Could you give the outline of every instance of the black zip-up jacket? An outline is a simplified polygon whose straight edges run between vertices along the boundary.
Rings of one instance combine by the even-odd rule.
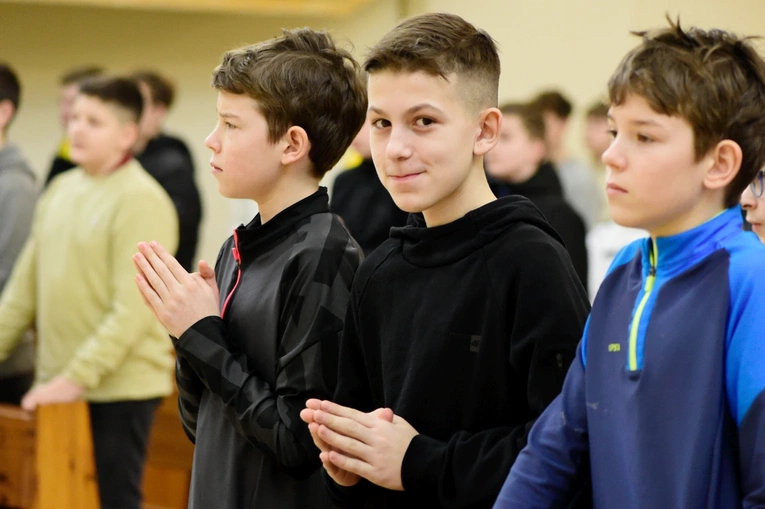
[[[590,303],[560,239],[529,200],[516,196],[496,200],[449,224],[426,229],[421,216],[411,215],[409,226],[392,229],[391,237],[364,261],[356,276],[341,346],[336,403],[367,412],[386,406],[405,419],[420,433],[412,441],[402,462],[403,493],[384,489],[364,481],[348,489],[339,487],[325,474],[328,490],[340,506],[356,508],[491,508],[514,461],[524,444],[533,422],[560,391],[587,318]]]
[[[221,249],[216,266],[216,277],[221,293],[222,318],[209,317],[199,321],[175,341],[180,414],[185,431],[195,444],[189,509],[279,508],[284,509],[325,508],[329,503],[318,472],[320,460],[306,425],[298,417],[308,398],[330,398],[336,385],[338,344],[349,299],[351,282],[360,259],[359,249],[338,219],[329,212],[326,188],[292,205],[262,226],[258,215],[247,227],[239,227]]]
[[[544,161],[539,167],[537,171],[528,181],[521,183],[508,183],[495,180],[490,181],[492,189],[497,197],[502,197],[514,194],[523,196],[531,200],[542,213],[553,228],[560,234],[571,257],[575,269],[585,287],[588,283],[588,259],[586,245],[586,229],[584,221],[565,199],[560,180],[553,165]]]

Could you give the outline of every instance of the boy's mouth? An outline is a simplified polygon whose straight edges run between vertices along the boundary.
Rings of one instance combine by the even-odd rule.
[[[211,162],[210,164],[212,173],[214,174],[217,173],[222,173],[222,169]]]
[[[606,186],[606,192],[609,194],[627,193],[626,189],[612,183],[607,183]]]

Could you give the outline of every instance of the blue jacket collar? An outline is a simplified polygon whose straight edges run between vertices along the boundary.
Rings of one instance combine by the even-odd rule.
[[[720,248],[723,242],[732,236],[742,231],[743,223],[740,205],[735,205],[702,224],[692,229],[673,236],[656,238],[656,249],[658,256],[655,264],[657,277],[670,277],[692,266],[697,262]],[[643,241],[642,250],[643,271],[645,277],[651,270],[651,258],[652,240],[648,238]]]

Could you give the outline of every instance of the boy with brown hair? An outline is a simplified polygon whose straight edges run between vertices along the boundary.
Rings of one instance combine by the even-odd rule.
[[[218,91],[218,121],[205,143],[213,152],[210,165],[222,196],[256,200],[260,212],[249,225],[239,227],[221,249],[214,271],[203,261],[199,273],[189,274],[158,243],[141,243],[135,261],[140,273],[136,281],[151,308],[175,339],[180,414],[186,434],[196,443],[189,505],[190,509],[259,507],[287,509],[324,508],[330,504],[322,486],[318,451],[299,415],[309,397],[330,398],[336,385],[338,343],[349,298],[351,284],[361,253],[337,217],[329,212],[327,189],[318,187],[319,179],[339,160],[362,125],[368,102],[357,64],[347,51],[337,48],[328,34],[307,29],[286,30],[281,37],[227,52],[213,74],[213,85]]]
[[[302,415],[322,452],[320,457],[328,474],[327,486],[336,502],[346,507],[490,507],[534,420],[559,392],[568,365],[572,360],[590,306],[562,242],[535,207],[523,197],[494,198],[483,170],[483,156],[496,145],[503,117],[496,107],[500,66],[495,44],[491,37],[456,15],[433,13],[406,19],[380,40],[367,59],[371,152],[379,176],[400,209],[417,213],[406,227],[392,229],[392,236],[366,259],[356,276],[341,346],[337,389],[333,402],[312,399]]]
[[[536,205],[553,228],[560,234],[571,257],[575,269],[584,286],[588,282],[588,257],[585,243],[586,229],[581,217],[564,198],[561,183],[554,166],[547,160],[545,144],[545,124],[540,110],[529,104],[517,103],[506,103],[499,108],[503,116],[502,127],[497,145],[485,156],[485,168],[491,179],[490,184],[495,195],[499,198],[515,194],[526,197]]]
[[[172,393],[172,353],[166,334],[144,307],[133,283],[134,273],[130,260],[136,243],[147,236],[161,239],[173,248],[177,240],[177,218],[167,195],[130,155],[137,136],[143,98],[131,79],[104,77],[82,83],[67,128],[72,158],[78,166],[55,179],[43,194],[36,208],[31,232],[0,298],[0,359],[4,358],[33,324],[38,334],[35,386],[24,396],[21,406],[30,411],[39,405],[88,400],[100,501],[103,508],[139,509],[141,505],[141,481],[151,422],[161,398]]]
[[[526,509],[564,507],[576,482],[590,472],[596,509],[665,508],[765,508],[765,343],[760,322],[765,296],[765,249],[754,236],[743,231],[738,198],[765,163],[765,63],[747,40],[721,30],[684,29],[670,21],[670,28],[637,33],[644,41],[625,56],[609,82],[610,109],[609,120],[614,139],[603,158],[608,170],[607,189],[612,218],[621,225],[646,229],[651,237],[631,243],[618,254],[597,295],[577,356],[568,373],[562,394],[541,416],[529,435],[529,443],[515,463],[495,507]]]

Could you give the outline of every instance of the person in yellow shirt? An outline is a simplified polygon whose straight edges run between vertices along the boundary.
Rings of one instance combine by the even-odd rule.
[[[53,181],[39,200],[30,234],[0,298],[0,361],[8,355],[31,325],[38,331],[37,368],[34,387],[22,398],[22,407],[31,411],[39,405],[86,400],[89,404],[96,468],[102,509],[139,509],[141,501],[141,478],[151,422],[161,398],[172,393],[173,360],[170,340],[144,304],[135,286],[132,255],[139,240],[154,238],[175,249],[179,229],[173,203],[161,187],[131,156],[143,104],[137,84],[126,78],[102,77],[82,84],[67,128],[72,158],[78,166]]]

